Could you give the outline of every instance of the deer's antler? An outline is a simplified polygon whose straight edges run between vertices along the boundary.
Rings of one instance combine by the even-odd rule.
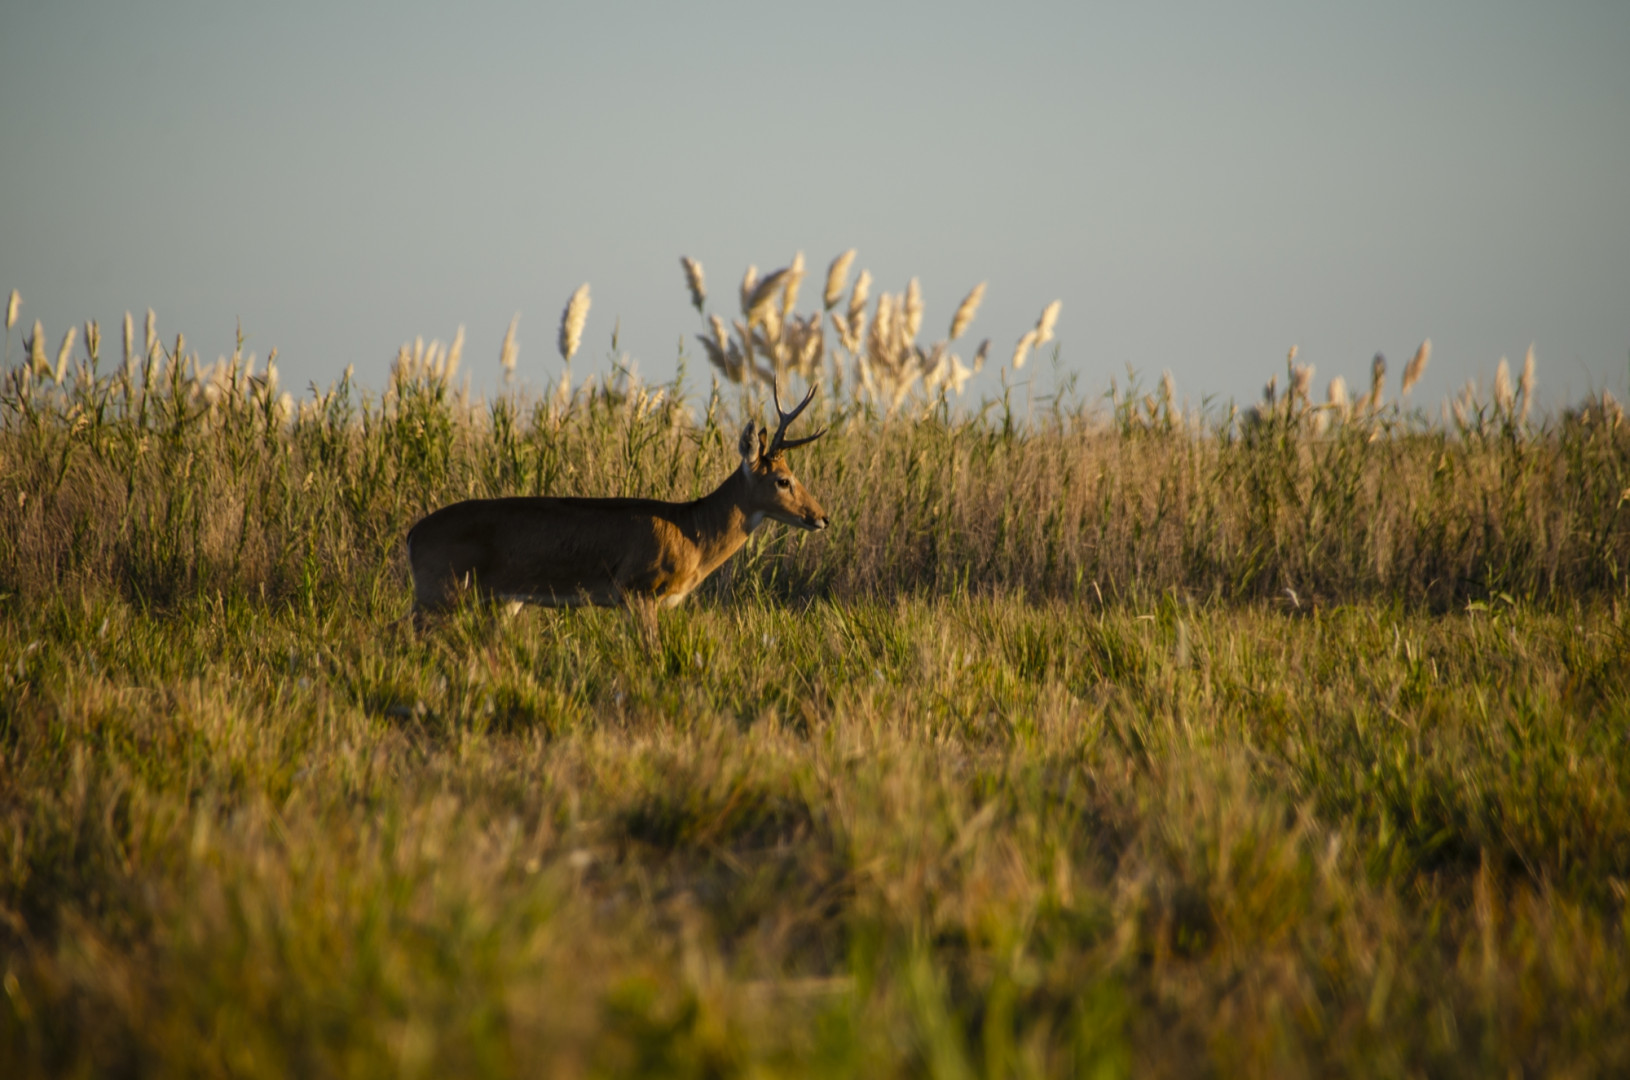
[[[811,385],[804,399],[790,413],[781,410],[776,383],[772,380],[772,394],[779,419],[779,426],[764,455],[771,458],[778,453],[810,443],[825,433],[824,428],[810,436],[791,440],[785,438],[785,434],[790,424],[805,410],[812,400],[816,391],[816,385]]]

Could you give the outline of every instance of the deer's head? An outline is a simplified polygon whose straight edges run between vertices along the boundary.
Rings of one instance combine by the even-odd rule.
[[[785,451],[811,442],[824,433],[824,429],[808,437],[788,440],[785,436],[788,426],[800,415],[813,399],[816,387],[812,386],[803,401],[790,412],[781,411],[777,392],[772,388],[779,419],[778,428],[772,437],[768,430],[750,421],[743,430],[738,446],[742,459],[742,471],[748,484],[749,520],[755,523],[762,516],[768,516],[789,525],[812,530],[826,529],[830,521],[817,500],[806,490],[787,465]]]

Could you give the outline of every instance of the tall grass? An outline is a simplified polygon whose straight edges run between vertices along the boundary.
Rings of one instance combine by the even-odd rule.
[[[1630,433],[1608,397],[1544,420],[1523,412],[1532,383],[1482,404],[1474,390],[1437,424],[1392,402],[1349,412],[1311,405],[1310,372],[1245,413],[1184,411],[1169,380],[1084,401],[1064,389],[1026,409],[1015,392],[969,411],[919,389],[892,413],[851,380],[812,407],[833,430],[795,463],[834,521],[818,536],[768,528],[693,600],[650,625],[621,611],[529,611],[514,620],[474,602],[421,633],[411,626],[402,534],[423,511],[467,495],[549,492],[693,498],[717,485],[754,390],[642,385],[625,373],[482,399],[457,382],[456,345],[407,347],[382,394],[350,378],[296,401],[242,349],[211,367],[156,337],[128,328],[125,363],[106,366],[91,329],[55,364],[35,332],[0,399],[0,1074],[471,1075],[1053,1075],[1622,1073],[1629,1064],[1630,712]]]
[[[811,418],[832,432],[799,455],[800,477],[833,512],[833,527],[817,539],[770,529],[747,553],[742,576],[781,594],[843,599],[889,593],[1006,592],[1100,604],[1167,593],[1218,600],[1284,597],[1295,606],[1369,599],[1446,609],[1501,595],[1547,601],[1625,594],[1630,552],[1630,431],[1607,398],[1533,428],[1514,402],[1499,400],[1445,426],[1393,409],[1329,423],[1330,407],[1309,408],[1306,391],[1256,405],[1248,416],[1182,414],[1167,382],[1158,398],[1130,386],[1099,403],[1062,393],[1029,414],[1005,398],[967,412],[930,397],[915,414],[879,418],[866,397],[819,399]],[[226,592],[310,602],[361,591],[388,613],[406,603],[401,537],[415,518],[448,501],[480,495],[563,493],[693,498],[711,489],[733,464],[731,436],[742,414],[763,408],[750,391],[641,385],[623,370],[562,394],[511,388],[489,401],[456,385],[458,348],[405,348],[385,393],[373,396],[349,377],[295,404],[241,352],[204,369],[178,344],[104,374],[92,350],[59,380],[10,371],[0,438],[0,589],[33,598],[76,585],[109,585],[146,604]]]

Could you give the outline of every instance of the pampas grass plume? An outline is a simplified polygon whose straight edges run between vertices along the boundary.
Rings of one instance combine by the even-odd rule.
[[[784,320],[790,317],[795,306],[798,294],[805,271],[805,257],[803,251],[798,251],[787,269],[783,285],[781,314]]]
[[[1345,419],[1350,405],[1349,395],[1346,382],[1342,376],[1337,375],[1330,382],[1327,394],[1327,405]]]
[[[562,314],[559,335],[559,349],[564,360],[570,361],[580,345],[585,323],[591,304],[589,283],[583,283],[572,295]]]
[[[707,295],[703,267],[701,263],[686,256],[681,256],[680,260],[694,307],[701,313]]]
[[[8,331],[16,324],[18,316],[21,300],[19,291],[14,289],[10,294],[6,310],[5,323],[5,330]]]
[[[454,339],[448,349],[446,361],[446,377],[450,380],[455,376],[461,359],[465,336],[465,329],[462,324],[457,327]]]
[[[1494,383],[1494,393],[1495,403],[1499,411],[1510,414],[1514,402],[1514,398],[1508,359],[1502,356],[1497,367]]]
[[[1401,395],[1407,395],[1423,375],[1429,361],[1431,353],[1431,339],[1426,339],[1422,343],[1405,369],[1402,380]]]
[[[823,295],[824,310],[831,311],[840,301],[850,268],[857,254],[856,249],[851,248],[834,258],[829,265]]]
[[[869,289],[873,279],[868,270],[862,269],[853,286],[848,310],[851,332],[857,336],[861,334],[865,308],[869,297]]]
[[[1314,365],[1308,364],[1292,364],[1290,390],[1293,398],[1305,404],[1309,402],[1312,383],[1315,371]]]
[[[755,264],[749,264],[744,273],[739,289],[741,309],[745,317],[749,312],[751,300],[758,283],[758,269]]]
[[[516,332],[518,327],[519,313],[517,312],[512,318],[501,344],[499,361],[506,383],[512,379],[516,368],[518,356],[518,350],[516,342]]]
[[[41,378],[52,372],[45,354],[43,324],[37,319],[33,325],[32,332],[25,342],[29,355],[29,365],[31,373],[37,378]]]
[[[55,381],[60,384],[65,381],[67,366],[72,349],[77,337],[77,327],[70,327],[65,334],[58,352],[55,373]]]
[[[1033,329],[1026,332],[1017,342],[1012,358],[1012,367],[1016,370],[1022,369],[1027,359],[1030,349],[1035,345],[1037,338],[1037,331]]]
[[[1518,384],[1521,400],[1521,420],[1526,422],[1531,408],[1535,383],[1535,355],[1534,344],[1528,347]]]
[[[914,341],[920,332],[923,310],[921,289],[919,280],[913,276],[908,283],[901,310],[904,319],[907,342]]]
[[[749,327],[763,321],[771,302],[789,274],[791,268],[783,268],[768,275],[761,280],[757,280],[747,298],[744,308]],[[744,288],[747,282],[744,278]]]
[[[1379,411],[1383,403],[1384,382],[1387,366],[1383,353],[1377,352],[1372,360],[1372,373],[1371,388],[1365,399],[1367,407],[1365,411],[1374,412]]]
[[[982,282],[972,288],[955,311],[950,327],[949,340],[954,341],[960,338],[974,318],[982,300],[987,284]]]
[[[1055,326],[1061,307],[1061,300],[1054,299],[1042,312],[1035,329],[1035,339],[1034,344],[1038,346],[1043,345],[1053,340]]]

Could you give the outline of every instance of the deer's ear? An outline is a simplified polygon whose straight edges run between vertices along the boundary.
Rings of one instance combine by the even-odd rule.
[[[766,428],[760,427],[758,434],[758,454],[760,458],[766,457],[768,451],[769,439],[769,434]]]
[[[741,457],[744,461],[751,463],[754,457],[754,444],[755,424],[750,420],[745,426],[739,439],[738,450]]]

